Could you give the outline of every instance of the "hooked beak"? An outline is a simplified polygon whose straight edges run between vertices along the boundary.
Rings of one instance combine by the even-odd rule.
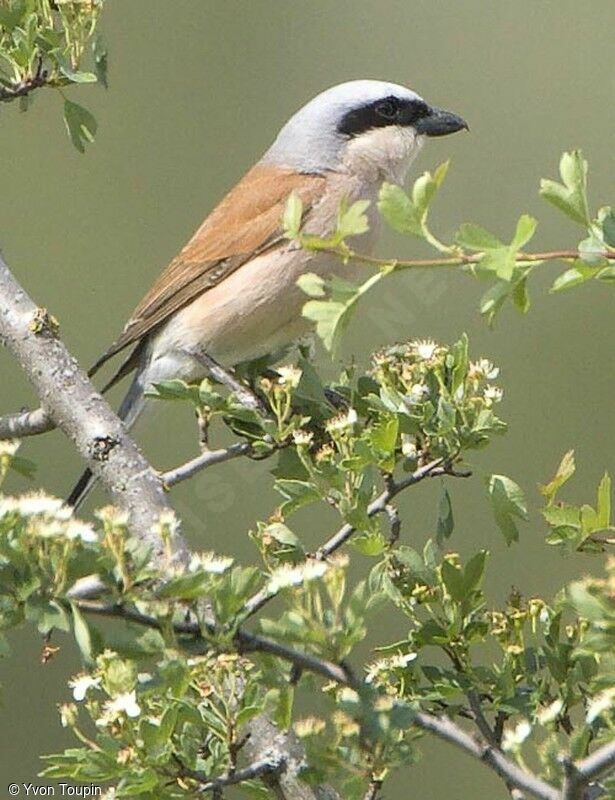
[[[420,118],[415,122],[414,126],[417,133],[431,137],[447,135],[464,129],[469,130],[468,125],[464,119],[453,113],[436,107],[432,107],[427,115]]]

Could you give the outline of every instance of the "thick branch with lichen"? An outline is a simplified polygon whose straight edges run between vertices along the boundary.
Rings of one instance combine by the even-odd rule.
[[[128,513],[134,534],[152,547],[154,556],[161,564],[167,561],[186,561],[188,553],[183,539],[178,535],[171,543],[164,543],[156,531],[160,515],[171,512],[160,479],[127,433],[119,419],[88,379],[57,335],[57,323],[47,311],[38,307],[19,284],[0,255],[0,339],[16,358],[33,385],[43,405],[45,415],[67,435],[91,469],[105,484],[118,507]]]

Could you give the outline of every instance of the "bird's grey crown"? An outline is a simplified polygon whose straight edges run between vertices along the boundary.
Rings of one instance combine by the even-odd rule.
[[[372,108],[379,102],[393,98],[406,107],[427,108],[422,98],[410,89],[397,84],[374,80],[356,80],[335,86],[319,94],[294,114],[281,130],[273,144],[263,157],[262,162],[287,167],[303,172],[320,172],[339,167],[340,153],[347,141],[349,133],[344,129],[344,121],[361,114],[363,109]]]

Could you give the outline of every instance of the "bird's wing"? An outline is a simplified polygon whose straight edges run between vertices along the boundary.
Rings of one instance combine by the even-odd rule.
[[[281,221],[286,201],[291,192],[297,192],[306,210],[322,195],[325,180],[321,175],[303,174],[287,169],[262,165],[257,165],[250,170],[205,220],[187,244],[160,275],[131,316],[121,335],[91,368],[88,375],[93,375],[107,360],[127,347],[139,342],[172,315],[209,289],[218,284],[247,261],[283,242]],[[127,369],[120,369],[122,376],[134,366],[131,356],[126,363]]]

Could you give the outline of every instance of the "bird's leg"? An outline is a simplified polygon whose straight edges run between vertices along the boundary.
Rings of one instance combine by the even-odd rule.
[[[246,407],[266,413],[266,408],[258,396],[248,387],[237,379],[233,372],[222,366],[214,359],[202,350],[194,350],[189,353],[194,358],[201,364],[206,367],[212,377],[224,385],[236,395],[240,403]]]

